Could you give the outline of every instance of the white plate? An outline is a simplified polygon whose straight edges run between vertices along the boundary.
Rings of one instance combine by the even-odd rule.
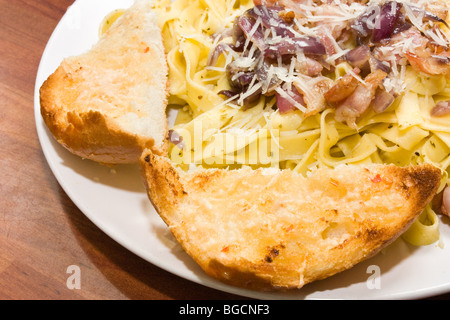
[[[73,155],[57,144],[48,131],[40,115],[39,88],[45,80],[58,66],[63,58],[81,53],[90,48],[98,40],[98,28],[103,18],[114,9],[130,7],[134,0],[77,0],[69,9],[58,25],[49,41],[42,58],[36,80],[35,97],[35,114],[37,130],[44,154],[56,178],[66,193],[84,214],[103,231],[127,249],[151,263],[178,276],[206,286],[245,297],[260,299],[410,299],[421,298],[450,292],[450,223],[448,219],[441,221],[442,247],[435,244],[425,247],[415,248],[399,240],[375,257],[358,265],[352,269],[325,280],[308,285],[301,290],[285,293],[266,293],[249,291],[225,285],[205,275],[199,267],[184,253],[168,231],[150,203],[140,179],[137,166],[119,166],[112,170],[87,160],[83,160]]]

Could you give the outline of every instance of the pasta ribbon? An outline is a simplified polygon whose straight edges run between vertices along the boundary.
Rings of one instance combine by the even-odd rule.
[[[418,246],[424,246],[432,244],[438,241],[440,236],[439,227],[439,220],[435,212],[432,210],[431,205],[428,205],[421,215],[416,219],[412,225],[402,236],[406,241],[413,245]]]

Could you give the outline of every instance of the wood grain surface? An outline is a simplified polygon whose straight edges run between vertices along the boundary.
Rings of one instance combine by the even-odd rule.
[[[223,299],[230,300],[243,298],[205,287],[180,278],[158,268],[136,256],[115,242],[94,225],[73,203],[58,184],[44,157],[37,137],[34,115],[34,86],[39,63],[46,44],[55,27],[73,0],[0,0],[0,201],[0,300],[69,300],[78,299],[101,300],[148,300]],[[82,272],[82,289],[71,289],[66,285],[69,276],[67,268],[72,265],[79,266]],[[435,299],[449,299],[450,295],[442,295]]]

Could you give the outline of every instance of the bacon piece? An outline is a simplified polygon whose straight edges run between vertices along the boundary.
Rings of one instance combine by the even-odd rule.
[[[327,106],[326,101],[324,95],[333,85],[333,80],[323,76],[318,77],[314,79],[313,83],[309,83],[305,86],[299,87],[295,82],[294,85],[300,94],[302,95],[308,111],[304,115],[308,117],[316,114],[324,110]]]
[[[386,46],[374,48],[374,57],[382,61],[389,61],[393,59],[390,56],[390,51],[395,51],[394,48],[397,43],[402,42],[406,39],[412,39],[412,44],[413,50],[402,53],[396,52],[396,63],[399,63],[401,58],[405,57],[414,69],[417,71],[426,73],[430,75],[450,75],[450,52],[448,48],[437,47],[435,44],[426,37],[415,27],[410,27],[409,29],[393,36],[389,41]],[[390,48],[393,50],[386,50]]]
[[[360,82],[355,77],[355,76],[350,73],[348,73],[336,81],[335,85],[329,90],[324,94],[325,98],[329,104],[334,104],[340,102],[345,99],[349,97],[356,89]],[[356,75],[360,73],[360,69],[356,68],[353,71]]]
[[[380,88],[378,88],[376,92],[375,97],[371,103],[371,106],[373,110],[377,113],[381,113],[388,109],[391,106],[395,99],[395,96],[384,90]]]
[[[431,75],[446,75],[450,74],[450,58],[443,56],[433,56],[430,52],[419,53],[419,54],[408,52],[406,56],[409,62],[414,69]]]
[[[312,77],[320,75],[324,68],[321,63],[311,58],[305,57],[303,60],[297,59],[295,65],[295,70],[299,72],[308,76]]]
[[[347,123],[347,125],[353,128],[356,128],[356,121],[369,107],[379,86],[387,75],[384,71],[378,70],[370,74],[364,79],[364,83],[360,83],[352,94],[337,107],[335,117],[337,121]]]

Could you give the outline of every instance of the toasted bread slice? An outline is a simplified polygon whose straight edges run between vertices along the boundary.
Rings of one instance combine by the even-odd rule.
[[[374,255],[401,235],[418,216],[435,194],[441,179],[441,171],[430,165],[402,168],[393,165],[345,166],[335,169],[319,169],[307,178],[288,170],[260,169],[256,170],[246,169],[234,170],[204,169],[188,172],[179,171],[168,158],[155,155],[149,150],[145,150],[140,162],[149,198],[175,237],[186,251],[209,275],[229,284],[250,289],[266,290],[299,288],[313,281],[326,278],[347,269]]]
[[[161,32],[158,26],[156,13],[152,11],[153,0],[137,0],[111,27],[88,52],[64,60],[59,67],[47,80],[40,89],[41,114],[50,131],[61,144],[73,153],[81,157],[107,164],[136,163],[145,148],[151,148],[157,155],[166,152],[167,121],[165,111],[167,104],[167,66]]]

